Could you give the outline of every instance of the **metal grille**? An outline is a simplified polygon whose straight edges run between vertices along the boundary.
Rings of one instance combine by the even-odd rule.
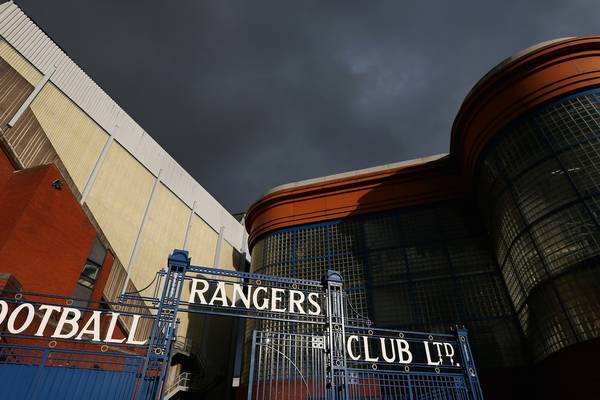
[[[144,364],[144,357],[133,354],[118,354],[71,350],[54,350],[46,348],[2,343],[0,347],[0,379],[3,383],[2,390],[4,399],[59,399],[63,400],[76,399],[117,399],[128,400],[134,398],[139,384],[139,377]]]
[[[324,377],[329,364],[325,350],[326,336],[255,331],[252,338],[251,372],[248,383],[247,396],[248,400],[287,399],[331,400],[335,399],[356,400],[362,399],[461,400],[479,400],[483,398],[473,369],[466,365],[437,368],[433,371],[432,367],[425,364],[411,364],[411,368],[377,362],[373,364],[369,362],[348,360],[349,364],[345,374],[347,387],[347,395],[332,396]],[[391,334],[398,336],[398,332],[365,330],[359,328],[351,330],[353,334],[371,334],[375,339],[384,338],[390,339]],[[406,338],[414,344],[422,340],[433,340],[431,335],[412,332],[406,332]],[[455,342],[456,338],[450,335],[435,335],[435,338]],[[455,355],[455,362],[462,361],[465,353]],[[469,354],[467,341],[460,343]],[[469,372],[464,374],[466,368]]]
[[[426,373],[399,373],[356,370],[349,370],[349,399],[366,399],[370,400],[393,399],[434,400],[466,400],[471,398],[463,376],[458,374],[445,375]]]
[[[266,332],[256,330],[253,336],[253,349],[250,363],[253,366],[248,385],[248,399],[320,399],[325,398],[326,391],[325,380],[326,362],[325,343],[325,336]]]
[[[254,272],[264,274],[289,277],[319,281],[328,269],[333,269],[339,272],[344,276],[346,291],[355,310],[362,315],[367,315],[367,302],[365,288],[364,266],[359,255],[360,238],[359,233],[360,226],[351,221],[335,223],[317,224],[295,229],[290,229],[267,237],[267,239],[258,243],[253,250],[252,268]],[[262,329],[268,326],[261,324]]]
[[[135,329],[140,318],[152,319],[153,325],[149,340],[135,341],[133,332],[118,332],[122,339],[113,337],[120,315],[92,308],[92,301],[18,292],[1,301],[3,319],[9,314],[7,342],[0,344],[0,374],[6,374],[5,390],[14,398],[57,398],[156,399],[164,396],[168,389],[165,384],[177,330],[177,312],[186,312],[278,321],[291,327],[312,324],[315,334],[263,331],[253,332],[248,380],[248,399],[323,398],[330,400],[356,398],[372,397],[408,389],[411,396],[420,393],[435,398],[457,398],[466,383],[470,399],[481,400],[482,396],[465,329],[456,327],[456,335],[381,330],[349,325],[346,316],[352,308],[344,291],[343,279],[337,271],[328,270],[321,282],[191,266],[187,251],[175,250],[169,258],[167,269],[159,271],[150,286],[155,285],[153,297],[143,296],[138,292],[122,294],[120,303],[111,306],[122,308],[121,314],[132,317],[131,330]],[[297,316],[304,289],[313,309],[310,319]],[[269,286],[273,295],[271,307],[263,307],[257,294],[266,292]],[[199,283],[204,288],[191,290],[189,301],[181,300],[184,284],[191,280],[192,288]],[[240,298],[229,305],[226,294],[227,283]],[[285,301],[278,295],[289,289],[289,309],[280,308]],[[35,320],[35,306],[39,311],[51,309],[40,321]],[[210,290],[209,281],[214,284],[214,294],[209,302],[203,295]],[[193,382],[184,375],[177,386],[191,386]],[[395,362],[406,364],[403,371],[410,374],[403,377]],[[250,307],[243,293],[250,297],[251,290],[255,308]],[[70,313],[73,317],[65,334],[65,325]],[[433,368],[436,375],[421,381]],[[145,309],[145,313],[131,313],[134,308]],[[453,378],[455,374],[463,375],[463,382]],[[102,319],[111,326],[104,331]],[[369,368],[383,371],[375,376]],[[373,341],[380,347],[371,351]],[[320,305],[310,299],[321,299]]]

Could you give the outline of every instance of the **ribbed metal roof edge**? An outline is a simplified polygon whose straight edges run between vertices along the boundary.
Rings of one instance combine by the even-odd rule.
[[[0,35],[18,52],[43,74],[47,72],[55,65],[57,69],[50,80],[59,89],[93,120],[108,133],[112,131],[116,140],[136,159],[155,176],[162,170],[161,182],[191,209],[196,201],[196,214],[217,232],[224,226],[224,239],[238,251],[247,251],[243,226],[145,131],[98,85],[37,25],[12,1],[0,4]]]

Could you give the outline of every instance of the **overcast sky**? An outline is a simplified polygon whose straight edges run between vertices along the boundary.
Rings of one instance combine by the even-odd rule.
[[[600,1],[567,0],[519,1],[358,1],[164,0],[160,1],[108,0],[21,0],[15,1],[108,93],[230,212],[245,211],[260,195],[275,185],[449,151],[450,128],[464,96],[479,78],[502,59],[537,42],[559,37],[600,33]]]

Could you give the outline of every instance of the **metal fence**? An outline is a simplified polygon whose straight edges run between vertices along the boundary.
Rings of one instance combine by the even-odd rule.
[[[254,331],[252,343],[251,368],[248,386],[248,399],[324,399],[326,395],[326,366],[325,337],[300,334],[279,333]]]
[[[90,399],[133,399],[140,386],[139,379],[144,362],[144,356],[71,350],[55,350],[38,346],[3,343],[0,346],[0,382],[2,382],[2,398],[9,399]]]
[[[107,399],[111,400],[154,399],[162,384],[158,378],[158,372],[163,364],[148,364],[148,345],[140,343],[148,337],[156,318],[144,305],[119,303],[109,304],[38,293],[2,291],[0,295],[0,381],[2,385],[2,398],[19,400],[24,399],[64,400],[75,399]],[[134,328],[132,320],[137,320]]]
[[[359,370],[349,370],[349,399],[395,399],[434,400],[450,399],[455,400],[466,400],[471,398],[464,376],[456,374],[413,373],[364,371]]]
[[[406,366],[390,365],[383,362],[349,361],[345,373],[345,385],[340,386],[340,391],[332,397],[326,377],[326,371],[330,368],[326,348],[326,335],[313,335],[260,331],[254,331],[252,339],[252,353],[249,361],[251,366],[248,380],[247,399],[262,400],[272,399],[293,400],[301,399],[314,400],[329,400],[337,398],[348,400],[370,399],[455,400],[479,400],[483,398],[475,372],[470,365],[472,360],[463,360],[463,354],[455,354],[455,366],[433,366],[417,362]],[[442,339],[457,346],[463,346],[461,353],[469,349],[465,330],[460,330],[454,335],[435,335],[412,332],[399,332],[410,342],[417,343],[423,340],[431,342]],[[379,332],[371,330],[371,334],[367,337],[377,340],[388,336],[392,331]],[[460,337],[466,338],[461,342]]]

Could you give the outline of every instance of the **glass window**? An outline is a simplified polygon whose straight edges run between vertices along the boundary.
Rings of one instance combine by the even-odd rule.
[[[91,297],[93,290],[106,255],[106,251],[98,239],[96,238],[89,255],[84,265],[81,273],[76,285],[73,297],[79,300],[73,303],[80,306],[85,306],[87,302]]]
[[[352,315],[369,316],[378,327],[445,332],[452,323],[464,323],[469,327],[471,336],[488,335],[493,321],[511,327],[502,331],[518,332],[508,295],[480,222],[472,213],[473,207],[463,201],[458,201],[355,217],[319,224],[312,224],[270,233],[256,242],[252,255],[252,269],[263,273],[320,280],[326,269],[334,269],[342,274],[347,297],[352,306],[348,312]],[[519,337],[511,333],[511,337],[495,338],[493,354],[514,354],[514,349],[519,347]],[[261,329],[281,329],[281,325],[266,321],[257,321]],[[490,357],[488,367],[502,364],[502,358],[495,361]],[[507,362],[516,363],[517,357],[507,357]],[[482,339],[481,343],[491,343]]]
[[[599,336],[600,305],[596,296],[591,294],[590,282],[598,282],[600,274],[600,231],[599,226],[600,200],[600,105],[598,101],[600,90],[572,96],[531,112],[507,127],[489,147],[481,160],[477,183],[478,203],[483,209],[498,263],[523,330],[533,349],[535,357],[542,358],[576,341],[586,340]],[[582,269],[587,271],[586,280],[580,279]],[[499,185],[503,178],[507,182]]]

